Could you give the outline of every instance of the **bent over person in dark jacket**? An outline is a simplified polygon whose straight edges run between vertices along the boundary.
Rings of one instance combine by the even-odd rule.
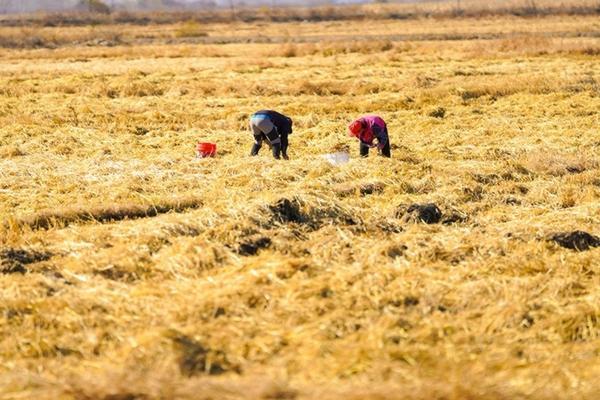
[[[272,110],[263,110],[255,113],[251,116],[250,124],[254,137],[255,142],[251,151],[251,156],[256,156],[262,146],[262,141],[266,139],[272,150],[274,158],[279,159],[281,155],[285,160],[289,159],[287,154],[288,142],[288,135],[292,133],[292,128],[293,122],[291,118]]]

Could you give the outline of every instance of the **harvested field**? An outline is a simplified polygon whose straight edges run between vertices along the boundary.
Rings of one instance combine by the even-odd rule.
[[[193,37],[182,37],[182,24],[35,27],[40,42],[19,27],[0,27],[0,398],[71,399],[315,399],[596,398],[600,388],[600,40],[597,14],[525,18],[512,15],[427,19],[381,19],[358,37],[354,25],[343,21],[267,23],[263,21],[203,24]],[[252,138],[247,126],[250,114],[263,107],[279,110],[295,119],[288,161],[275,162],[266,147],[256,158],[249,157]],[[346,135],[346,125],[362,113],[378,112],[389,124],[393,159],[358,158],[358,145]],[[219,145],[216,159],[194,159],[197,141],[214,141]],[[349,149],[351,161],[337,167],[319,155]]]

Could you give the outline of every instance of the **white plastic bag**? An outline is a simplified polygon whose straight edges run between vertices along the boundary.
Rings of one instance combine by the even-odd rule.
[[[326,159],[330,164],[335,165],[342,165],[348,163],[350,159],[350,155],[348,153],[344,152],[338,152],[336,153],[332,153],[323,155],[322,157]]]

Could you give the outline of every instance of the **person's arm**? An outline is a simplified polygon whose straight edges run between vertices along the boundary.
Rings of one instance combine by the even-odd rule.
[[[372,125],[367,122],[362,125],[367,127],[364,129],[370,129],[373,135],[373,137],[370,142],[366,142],[362,140],[361,139],[361,143],[370,148],[374,148],[379,146],[375,144],[374,139],[377,138],[379,142],[378,131],[378,126],[373,124],[374,125]]]
[[[292,132],[292,119],[282,114],[278,114],[278,120],[280,125],[278,128],[282,134],[291,134]]]
[[[283,132],[286,130],[287,124],[287,117],[280,113],[275,111],[270,111],[270,116],[274,124],[277,128],[279,132]]]
[[[389,140],[387,132],[387,130],[384,126],[383,128],[377,125],[373,125],[372,129],[375,137],[377,138],[378,142],[377,146],[374,145],[373,147],[377,147],[380,151],[384,148],[388,141]]]

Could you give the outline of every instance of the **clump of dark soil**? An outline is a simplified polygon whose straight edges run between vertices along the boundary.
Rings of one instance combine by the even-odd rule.
[[[494,184],[498,182],[500,180],[500,176],[496,174],[472,174],[473,179],[477,182],[481,184],[486,184],[486,185],[490,184]]]
[[[408,248],[406,245],[394,245],[390,247],[389,247],[386,252],[387,256],[393,259],[398,258],[404,256],[405,253]]]
[[[274,204],[269,206],[269,208],[272,214],[274,219],[278,222],[285,223],[304,223],[308,220],[307,216],[302,213],[301,208],[300,202],[295,197],[291,200],[284,198],[282,198]]]
[[[600,247],[600,238],[583,231],[575,231],[571,232],[568,232],[552,234],[548,239],[548,240],[556,243],[560,246],[566,248],[578,251],[585,251],[595,247]]]
[[[463,188],[464,200],[464,201],[469,202],[477,202],[483,200],[484,190],[482,186],[476,186],[472,188],[467,187]]]
[[[143,136],[149,133],[150,132],[149,129],[145,128],[146,127],[137,126],[133,131],[134,134],[138,136]]]
[[[182,374],[189,377],[202,374],[215,375],[220,375],[229,371],[239,372],[239,367],[232,365],[227,359],[225,353],[219,350],[213,350],[206,347],[197,341],[189,337],[182,334],[174,334],[171,338],[176,349],[179,353],[178,362],[179,368]]]
[[[523,314],[522,316],[521,327],[526,329],[531,327],[535,323],[535,319],[532,315],[527,312],[528,313]]]
[[[581,173],[585,171],[585,168],[582,166],[572,165],[574,166],[568,166],[566,167],[566,171],[572,174],[577,174]]]
[[[414,296],[407,296],[402,299],[403,298],[397,298],[390,300],[388,304],[395,307],[412,307],[418,305],[420,302],[419,298]]]
[[[359,192],[361,196],[365,196],[375,194],[379,194],[383,192],[385,188],[385,185],[381,183],[366,183],[359,186]]]
[[[262,249],[268,248],[272,243],[271,238],[264,236],[256,236],[247,239],[241,243],[240,243],[238,248],[237,253],[243,256],[248,256],[255,255]]]
[[[43,252],[31,250],[7,248],[7,249],[0,250],[0,273],[7,274],[19,273],[23,274],[27,272],[27,265],[47,260],[51,258],[52,254],[48,252]]]
[[[340,185],[334,188],[334,190],[339,197],[347,197],[357,195],[364,197],[370,195],[383,193],[385,186],[382,182],[372,182],[371,183],[367,183],[348,185]]]
[[[514,197],[510,196],[503,200],[504,204],[511,205],[520,205],[521,203],[522,202],[518,199]]]
[[[454,210],[447,214],[444,214],[441,220],[441,223],[445,225],[452,225],[458,223],[463,223],[467,221],[468,219],[467,215],[459,211]]]
[[[404,298],[403,303],[404,306],[407,307],[415,306],[419,304],[419,300],[417,297],[413,296],[408,296]]]
[[[436,118],[443,119],[444,118],[446,114],[446,110],[442,107],[439,107],[435,109],[430,111],[428,114],[428,116]]]
[[[433,203],[427,203],[425,204],[412,204],[407,208],[403,207],[399,207],[396,212],[396,218],[400,218],[405,223],[411,222],[415,223],[422,222],[428,224],[435,224],[440,222],[442,218],[442,213],[438,206]]]
[[[214,318],[218,318],[222,316],[226,315],[226,309],[223,307],[218,307],[214,310],[213,317]]]
[[[334,294],[333,290],[332,289],[328,287],[325,287],[320,290],[319,295],[322,298],[329,298],[333,296]]]
[[[268,209],[271,215],[271,223],[294,223],[301,224],[311,229],[317,229],[327,223],[335,223],[347,225],[357,225],[360,221],[342,207],[335,203],[314,202],[318,206],[311,206],[310,203],[304,204],[297,198],[288,199],[282,198],[273,204],[269,205]]]

